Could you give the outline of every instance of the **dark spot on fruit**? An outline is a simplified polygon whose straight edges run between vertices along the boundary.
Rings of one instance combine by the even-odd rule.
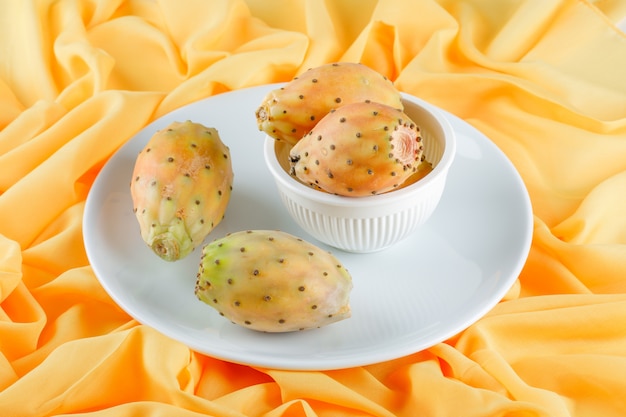
[[[257,276],[259,275],[259,271],[260,270],[256,269],[253,271],[253,275]]]
[[[251,322],[247,320],[244,322],[246,325],[250,325],[251,323]]]
[[[200,200],[195,200],[195,204],[198,205],[200,205]]]
[[[270,301],[272,297],[270,295],[266,295],[263,297],[264,301]]]
[[[168,160],[168,162],[174,162],[174,158],[173,157],[169,157]]]
[[[312,309],[314,310],[317,309],[317,305],[312,305],[311,308]]]
[[[348,165],[352,165],[353,163],[354,162],[350,159],[348,159],[347,161],[346,159],[346,164]]]
[[[315,79],[310,80],[313,82],[311,83],[317,83],[318,81],[318,80],[314,78]]]
[[[303,286],[301,286],[297,289],[301,292],[305,291],[305,287]]]
[[[220,260],[219,259],[215,259],[214,263],[217,265],[221,264],[220,263]]]
[[[342,117],[338,120],[342,123],[344,123],[346,120],[346,118],[344,117]]]
[[[237,300],[235,302],[234,300],[234,305],[238,307],[241,305],[241,302]]]
[[[331,150],[335,150],[336,148],[334,144],[331,144],[330,147]]]
[[[285,319],[282,319],[282,318],[278,320],[278,323],[283,324],[285,323]]]
[[[240,253],[241,251],[242,253],[246,251],[245,247],[241,247],[240,249]]]
[[[300,99],[304,99],[304,95],[300,94],[299,97]]]
[[[336,103],[341,103],[342,99],[339,97],[338,96],[335,100]]]
[[[231,278],[230,277],[227,281],[228,284],[231,285],[233,284],[233,279]]]

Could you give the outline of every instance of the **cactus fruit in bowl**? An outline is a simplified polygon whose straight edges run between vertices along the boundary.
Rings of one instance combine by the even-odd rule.
[[[382,103],[402,110],[401,94],[389,79],[363,64],[343,62],[326,64],[307,70],[282,87],[274,90],[267,94],[255,113],[259,129],[274,139],[284,141],[293,145],[314,127],[316,123],[332,109],[354,102],[372,101]]]
[[[330,112],[320,120],[314,128],[292,148],[290,153],[291,173],[304,183],[333,194],[357,197],[379,194],[398,188],[411,176],[416,173],[423,157],[423,145],[419,127],[405,114],[400,110],[377,102],[359,102],[345,105]]]
[[[390,191],[371,194],[372,188],[366,187],[370,194],[358,197],[334,194],[309,185],[316,180],[300,181],[295,175],[291,175],[293,159],[297,165],[306,160],[307,165],[297,168],[303,172],[317,170],[323,163],[331,166],[331,170],[318,172],[324,181],[333,181],[343,176],[352,181],[359,178],[357,174],[340,173],[335,166],[356,168],[356,155],[360,155],[357,133],[364,137],[363,131],[359,130],[346,135],[353,143],[337,157],[332,154],[338,150],[338,144],[332,149],[332,138],[322,136],[322,142],[327,141],[327,147],[314,150],[325,158],[323,160],[301,151],[294,154],[294,150],[311,140],[316,141],[315,129],[294,147],[267,136],[264,145],[264,156],[266,165],[274,179],[281,199],[288,213],[301,228],[315,238],[329,245],[349,252],[366,253],[387,249],[409,237],[430,218],[441,199],[456,150],[455,134],[444,113],[434,106],[414,96],[403,94],[404,113],[419,127],[420,142],[412,143],[423,145],[423,151],[416,148],[408,153],[422,152],[416,172]],[[403,167],[390,171],[385,168],[382,176],[387,178],[406,174]],[[395,146],[391,150],[393,139],[387,145],[388,153],[405,152]],[[411,137],[414,133],[409,124],[408,129],[405,138]],[[368,159],[360,157],[363,161],[367,178]],[[382,158],[382,166],[386,166],[392,161]],[[335,136],[335,140],[347,140],[342,136]],[[417,159],[406,171],[412,171]],[[347,106],[335,110],[335,115]]]
[[[234,323],[253,330],[268,332],[287,332],[321,327],[350,317],[349,295],[353,285],[351,276],[342,264],[331,253],[288,233],[272,230],[248,230],[230,234],[204,246],[195,289],[196,297],[215,309],[222,315]]]
[[[142,238],[149,247],[161,258],[167,261],[181,260],[199,246],[214,227],[221,222],[229,202],[232,188],[233,174],[229,148],[223,143],[216,129],[189,121],[172,123],[163,129],[156,132],[137,156],[130,185],[133,209],[139,225]]]

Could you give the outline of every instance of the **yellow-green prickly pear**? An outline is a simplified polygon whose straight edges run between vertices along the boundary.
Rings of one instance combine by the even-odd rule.
[[[261,230],[252,230],[233,233],[204,246],[195,289],[196,296],[234,323],[254,330],[268,332],[287,332],[320,327],[350,317],[349,295],[352,288],[352,278],[343,265],[330,253],[297,237],[281,231]]]
[[[368,101],[378,102],[403,110],[400,92],[396,89],[392,82],[381,74],[363,64],[343,62],[327,64],[307,70],[281,88],[274,90],[267,94],[256,111],[257,124],[260,130],[277,140],[282,140],[294,145],[325,115],[331,110],[349,103]]]
[[[207,127],[190,121],[172,123],[165,128],[155,133],[139,154],[136,160],[130,186],[135,213],[143,240],[161,258],[168,261],[175,261],[184,258],[196,247],[200,245],[213,228],[221,221],[228,205],[232,189],[233,173],[229,149],[221,140],[216,129]]]

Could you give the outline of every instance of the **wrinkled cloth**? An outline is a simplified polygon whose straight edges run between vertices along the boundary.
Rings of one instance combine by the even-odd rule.
[[[294,0],[127,0],[11,0],[0,2],[0,415],[10,417],[67,415],[97,417],[166,416],[268,417],[307,416],[466,416],[618,417],[626,415],[626,156],[626,35],[615,25],[626,16],[625,1],[541,0]],[[87,195],[100,169],[116,150],[148,123],[182,106],[213,95],[252,86],[287,81],[308,68],[334,61],[363,62],[393,80],[399,89],[422,98],[465,120],[489,137],[513,162],[529,191],[534,213],[534,237],[526,264],[510,292],[488,314],[451,339],[403,358],[362,367],[316,372],[264,369],[225,362],[199,353],[135,321],[106,294],[89,265],[82,239],[82,219]]]

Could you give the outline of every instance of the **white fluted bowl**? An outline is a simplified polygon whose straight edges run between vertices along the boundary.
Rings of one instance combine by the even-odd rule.
[[[455,134],[447,119],[438,108],[414,96],[403,94],[404,112],[420,127],[426,160],[432,163],[432,171],[411,185],[384,194],[362,197],[339,196],[316,190],[303,184],[288,173],[289,165],[288,156],[290,147],[285,143],[266,136],[264,147],[264,157],[268,168],[275,180],[282,202],[296,223],[316,239],[341,250],[357,253],[376,252],[387,248],[407,238],[429,219],[440,201],[456,149]]]

